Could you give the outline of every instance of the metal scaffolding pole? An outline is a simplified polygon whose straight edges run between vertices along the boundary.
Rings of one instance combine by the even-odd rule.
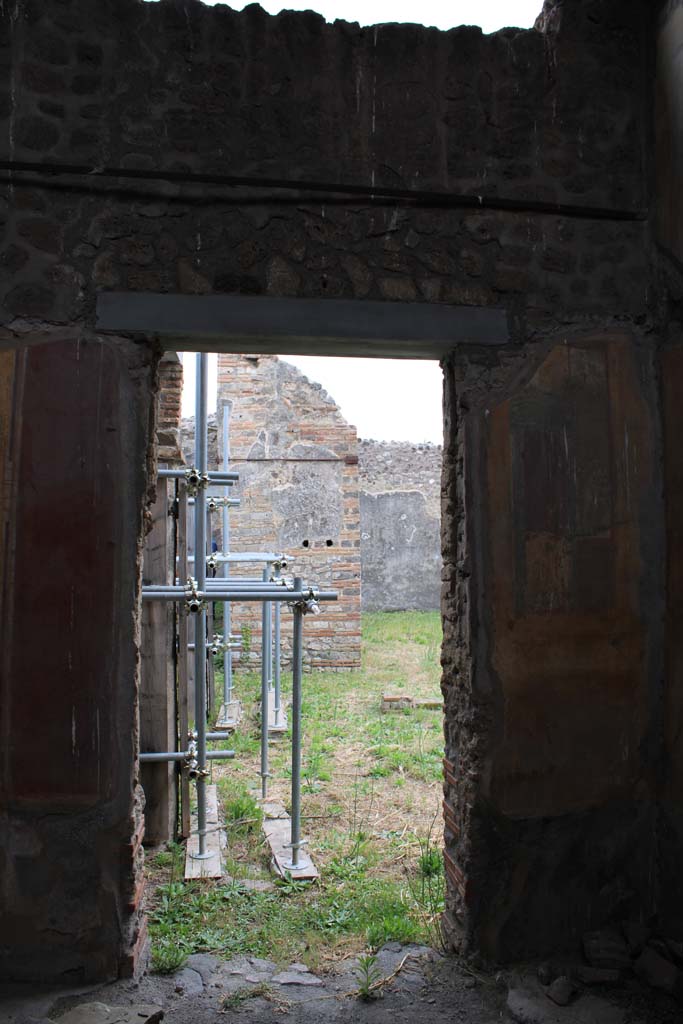
[[[232,700],[232,650],[226,649],[223,654],[224,680],[224,703],[227,710]],[[230,532],[228,498],[229,490],[226,486],[224,494],[226,501],[222,510],[222,551],[229,552],[230,548]],[[228,473],[229,459],[229,405],[224,405],[223,410],[223,471]],[[223,632],[226,637],[231,634],[231,609],[230,602],[223,602]],[[223,578],[227,579],[230,575],[229,562],[225,561],[223,565]]]
[[[296,602],[293,607],[292,691],[292,766],[291,776],[292,780],[291,799],[291,860],[285,866],[290,870],[298,870],[309,865],[310,861],[301,855],[301,796],[302,696],[303,642],[303,617],[306,606],[304,602]],[[303,582],[300,578],[295,578],[295,589],[300,590]]]
[[[273,655],[274,709],[273,724],[276,728],[280,726],[281,710],[281,608],[279,603],[273,601],[272,605],[274,620],[274,646]],[[281,571],[279,565],[276,565],[274,572],[274,582],[280,578]]]
[[[193,855],[195,859],[207,859],[212,855],[206,848],[207,825],[206,800],[207,752],[206,745],[206,640],[207,618],[206,602],[200,601],[196,614],[195,640],[195,729],[197,736],[197,758],[198,766],[196,778],[197,797],[198,851]],[[204,353],[198,353],[196,359],[195,453],[195,465],[200,478],[195,500],[195,572],[198,592],[206,591],[206,496],[205,477],[207,473],[207,405],[208,383],[208,356]]]
[[[270,646],[270,611],[272,606],[269,600],[265,600],[262,607],[261,677],[261,770],[260,768],[262,797],[265,801],[267,796],[268,764],[268,708],[269,686],[269,673],[268,662]],[[268,584],[270,573],[270,567],[266,566],[263,570],[263,581],[264,589]]]

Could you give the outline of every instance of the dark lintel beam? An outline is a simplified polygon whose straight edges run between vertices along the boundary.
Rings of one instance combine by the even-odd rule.
[[[503,309],[411,303],[353,300],[282,298],[221,295],[199,296],[172,294],[103,292],[98,295],[96,330],[157,338],[166,349],[284,354],[337,355],[439,359],[459,344],[500,345],[509,342],[507,315]]]

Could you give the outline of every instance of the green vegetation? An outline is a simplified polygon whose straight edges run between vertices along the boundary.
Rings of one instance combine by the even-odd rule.
[[[260,695],[260,679],[252,673],[236,674],[236,691],[243,703],[246,719],[230,743],[238,753],[234,761],[213,768],[228,835],[227,868],[230,883],[183,882],[176,851],[157,855],[153,871],[164,876],[150,900],[150,924],[156,969],[170,970],[190,952],[209,951],[228,957],[244,952],[285,963],[299,959],[315,969],[345,953],[377,949],[389,940],[439,943],[438,918],[443,905],[443,869],[437,824],[441,795],[442,722],[439,710],[416,708],[381,713],[381,697],[384,691],[428,698],[438,695],[440,626],[438,613],[389,613],[363,617],[363,671],[351,673],[313,672],[304,676],[304,745],[302,763],[302,829],[322,878],[314,886],[288,878],[263,890],[262,885],[270,879],[270,851],[262,836],[259,798],[259,746],[256,704]],[[270,796],[289,807],[291,745],[285,738],[271,743]]]

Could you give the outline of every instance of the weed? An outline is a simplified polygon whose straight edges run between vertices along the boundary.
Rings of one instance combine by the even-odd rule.
[[[254,797],[247,793],[241,793],[223,802],[226,825],[237,833],[251,833],[260,831],[263,818],[263,810]]]
[[[366,931],[366,939],[370,948],[377,950],[386,943],[391,941],[406,942],[420,941],[422,930],[419,924],[403,913],[392,913],[380,918],[369,925]]]
[[[381,985],[383,978],[382,974],[377,964],[377,957],[373,954],[365,954],[359,957],[358,962],[357,972],[359,984],[357,991],[357,998],[366,1001],[376,998],[381,994]]]
[[[294,879],[289,871],[285,871],[285,877],[277,880],[276,885],[277,891],[284,896],[288,896],[297,895],[304,892],[310,888],[311,882],[304,880]]]
[[[260,998],[267,998],[272,995],[272,989],[267,982],[263,982],[249,986],[245,986],[223,997],[221,1004],[222,1010],[230,1010],[239,1011],[242,1007],[244,1003],[250,1000]]]

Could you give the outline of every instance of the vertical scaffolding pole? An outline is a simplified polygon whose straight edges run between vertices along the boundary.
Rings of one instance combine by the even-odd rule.
[[[292,782],[291,805],[291,869],[295,870],[305,866],[300,857],[301,837],[300,821],[301,815],[301,759],[302,737],[301,733],[302,717],[302,673],[303,651],[303,604],[299,601],[293,605],[293,642],[292,659],[293,663],[292,684],[292,769],[291,774]],[[301,590],[303,580],[295,577],[294,584],[295,591]]]
[[[262,797],[265,801],[267,795],[268,765],[268,712],[269,690],[269,665],[270,613],[271,603],[265,600],[262,607],[261,675],[261,765]],[[268,565],[263,569],[262,578],[265,584],[268,580],[270,573]]]
[[[273,602],[274,629],[273,675],[274,687],[274,726],[279,727],[281,723],[281,607],[279,602]],[[281,571],[279,566],[277,566],[274,575],[274,579],[279,579],[281,575]]]
[[[198,353],[196,359],[195,461],[200,478],[195,501],[195,525],[194,566],[198,589],[201,593],[206,590],[206,501],[207,439],[208,356],[204,353]],[[196,780],[197,795],[198,852],[193,856],[197,859],[206,859],[211,856],[206,847],[206,776],[207,772],[206,737],[206,641],[207,616],[206,605],[203,601],[195,616],[195,728],[197,735],[197,752],[198,772]]]
[[[225,714],[228,715],[228,708],[232,700],[232,689],[233,685],[232,672],[232,652],[229,647],[231,632],[231,607],[229,602],[223,602],[223,633],[225,645],[223,655],[224,679],[224,694]],[[222,462],[223,470],[227,472],[229,465],[229,406],[225,405],[223,409],[223,458]],[[224,554],[228,554],[230,549],[229,509],[227,503],[222,508],[222,543],[221,548]],[[223,566],[223,575],[225,579],[229,576],[229,561],[224,561]],[[224,498],[228,498],[231,490],[226,486],[224,490]]]

